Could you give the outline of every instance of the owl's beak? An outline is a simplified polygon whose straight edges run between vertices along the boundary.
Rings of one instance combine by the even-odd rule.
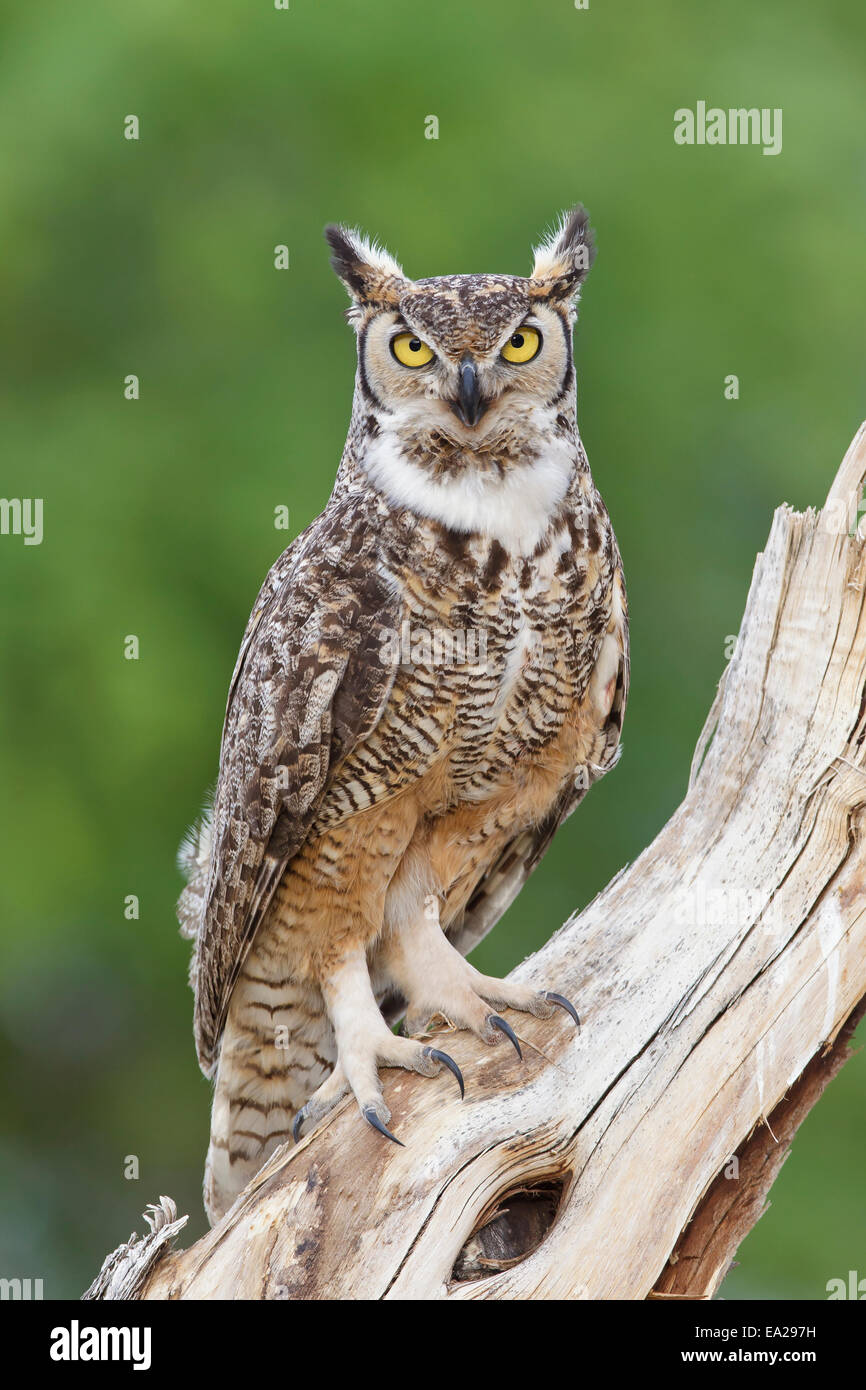
[[[459,387],[457,400],[452,403],[452,409],[465,424],[471,427],[475,425],[484,413],[486,405],[481,396],[476,364],[468,354],[461,362],[458,372]]]

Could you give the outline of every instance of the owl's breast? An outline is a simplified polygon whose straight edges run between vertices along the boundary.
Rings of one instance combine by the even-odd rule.
[[[512,559],[488,544],[469,549],[460,566],[418,564],[402,571],[403,610],[399,628],[389,633],[381,657],[395,668],[392,690],[375,728],[345,762],[322,807],[322,823],[341,818],[424,779],[442,790],[443,807],[456,801],[483,801],[518,783],[540,765],[561,767],[563,779],[575,770],[569,749],[585,746],[587,694],[611,614],[613,570],[604,544],[588,548],[575,543],[573,528],[563,527],[540,553]]]
[[[401,708],[401,720],[424,734],[434,734],[438,757],[447,757],[451,781],[461,799],[482,799],[504,786],[555,743],[583,701],[610,611],[610,576],[601,555],[576,549],[566,527],[541,553],[528,559],[503,557],[494,576],[489,556],[480,556],[473,581],[444,590],[441,583],[413,586],[409,601],[403,659],[395,686],[395,710]],[[495,582],[483,583],[488,574]]]
[[[514,778],[515,772],[543,756],[545,750],[558,739],[581,698],[586,641],[571,595],[543,556],[529,579],[522,569],[506,575],[496,603],[480,616],[478,646],[485,654],[477,669],[458,681],[451,734],[450,762],[455,783],[466,799],[482,799]]]

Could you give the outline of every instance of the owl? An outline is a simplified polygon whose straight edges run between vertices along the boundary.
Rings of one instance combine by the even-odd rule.
[[[348,1093],[364,1120],[390,1140],[387,1068],[404,1068],[430,1077],[446,1067],[464,1092],[459,1062],[437,1047],[429,1026],[445,1022],[490,1044],[520,1041],[503,1013],[520,1010],[548,1019],[557,1007],[578,1014],[561,994],[483,975],[465,957],[498,921],[590,785],[617,762],[629,674],[627,605],[619,549],[577,430],[572,334],[579,292],[594,255],[586,212],[578,206],[537,249],[530,276],[471,274],[412,280],[385,250],[342,225],[325,228],[333,267],[352,300],[347,315],[358,340],[352,419],[332,494],[323,512],[285,551],[266,577],[244,634],[229,690],[214,803],[181,850],[188,881],[178,908],[183,932],[196,940],[191,968],[198,1062],[215,1084],[204,1192],[210,1222],[218,1220],[276,1147],[306,1134]]]

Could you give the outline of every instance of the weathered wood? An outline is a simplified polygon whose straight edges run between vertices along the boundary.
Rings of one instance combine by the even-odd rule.
[[[98,1276],[82,1297],[84,1300],[105,1301],[121,1301],[136,1298],[146,1276],[172,1246],[177,1236],[188,1220],[187,1216],[177,1217],[175,1202],[163,1196],[158,1204],[150,1204],[143,1215],[151,1233],[141,1239],[132,1233],[128,1241],[120,1246],[106,1258]]]
[[[760,1122],[705,1194],[650,1296],[651,1298],[709,1298],[725,1276],[736,1249],[766,1209],[766,1195],[789,1154],[796,1130],[850,1055],[849,1038],[862,1017],[866,1000],[861,1002],[830,1047],[816,1055],[767,1120]]]
[[[385,1082],[388,1102],[405,1149],[379,1141],[346,1102],[297,1147],[278,1150],[217,1228],[186,1252],[158,1253],[137,1292],[143,1298],[585,1298],[709,1297],[717,1290],[739,1242],[756,1220],[796,1128],[848,1051],[840,1035],[866,993],[866,546],[863,526],[851,536],[866,473],[866,425],[847,453],[822,512],[777,510],[766,549],[757,562],[737,645],[699,744],[687,797],[653,844],[513,974],[560,990],[578,1001],[584,1025],[578,1035],[567,1018],[517,1020],[526,1060],[522,1066],[507,1043],[490,1050],[463,1033],[451,1043],[468,1079],[462,1105],[447,1074],[433,1081],[394,1071]]]

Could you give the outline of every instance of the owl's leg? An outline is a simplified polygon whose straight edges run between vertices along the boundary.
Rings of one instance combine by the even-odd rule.
[[[373,1128],[399,1144],[387,1128],[390,1112],[384,1100],[378,1072],[380,1067],[398,1067],[434,1077],[443,1065],[454,1073],[463,1095],[463,1078],[456,1063],[448,1055],[418,1041],[396,1036],[389,1028],[376,1003],[364,949],[347,952],[339,965],[319,982],[336,1040],[337,1062],[331,1075],[313,1094],[295,1118],[294,1134],[297,1139],[305,1122],[320,1120],[351,1090],[364,1117]]]
[[[552,1016],[556,1006],[565,1009],[579,1026],[579,1019],[572,1005],[560,995],[484,975],[473,967],[449,941],[440,926],[434,898],[428,898],[424,911],[390,934],[382,949],[378,963],[407,1000],[406,1029],[410,1034],[422,1031],[433,1016],[440,1014],[456,1027],[468,1029],[488,1044],[497,1043],[503,1034],[509,1037],[521,1056],[519,1043],[510,1026],[489,1007],[513,1009],[545,1018]]]

